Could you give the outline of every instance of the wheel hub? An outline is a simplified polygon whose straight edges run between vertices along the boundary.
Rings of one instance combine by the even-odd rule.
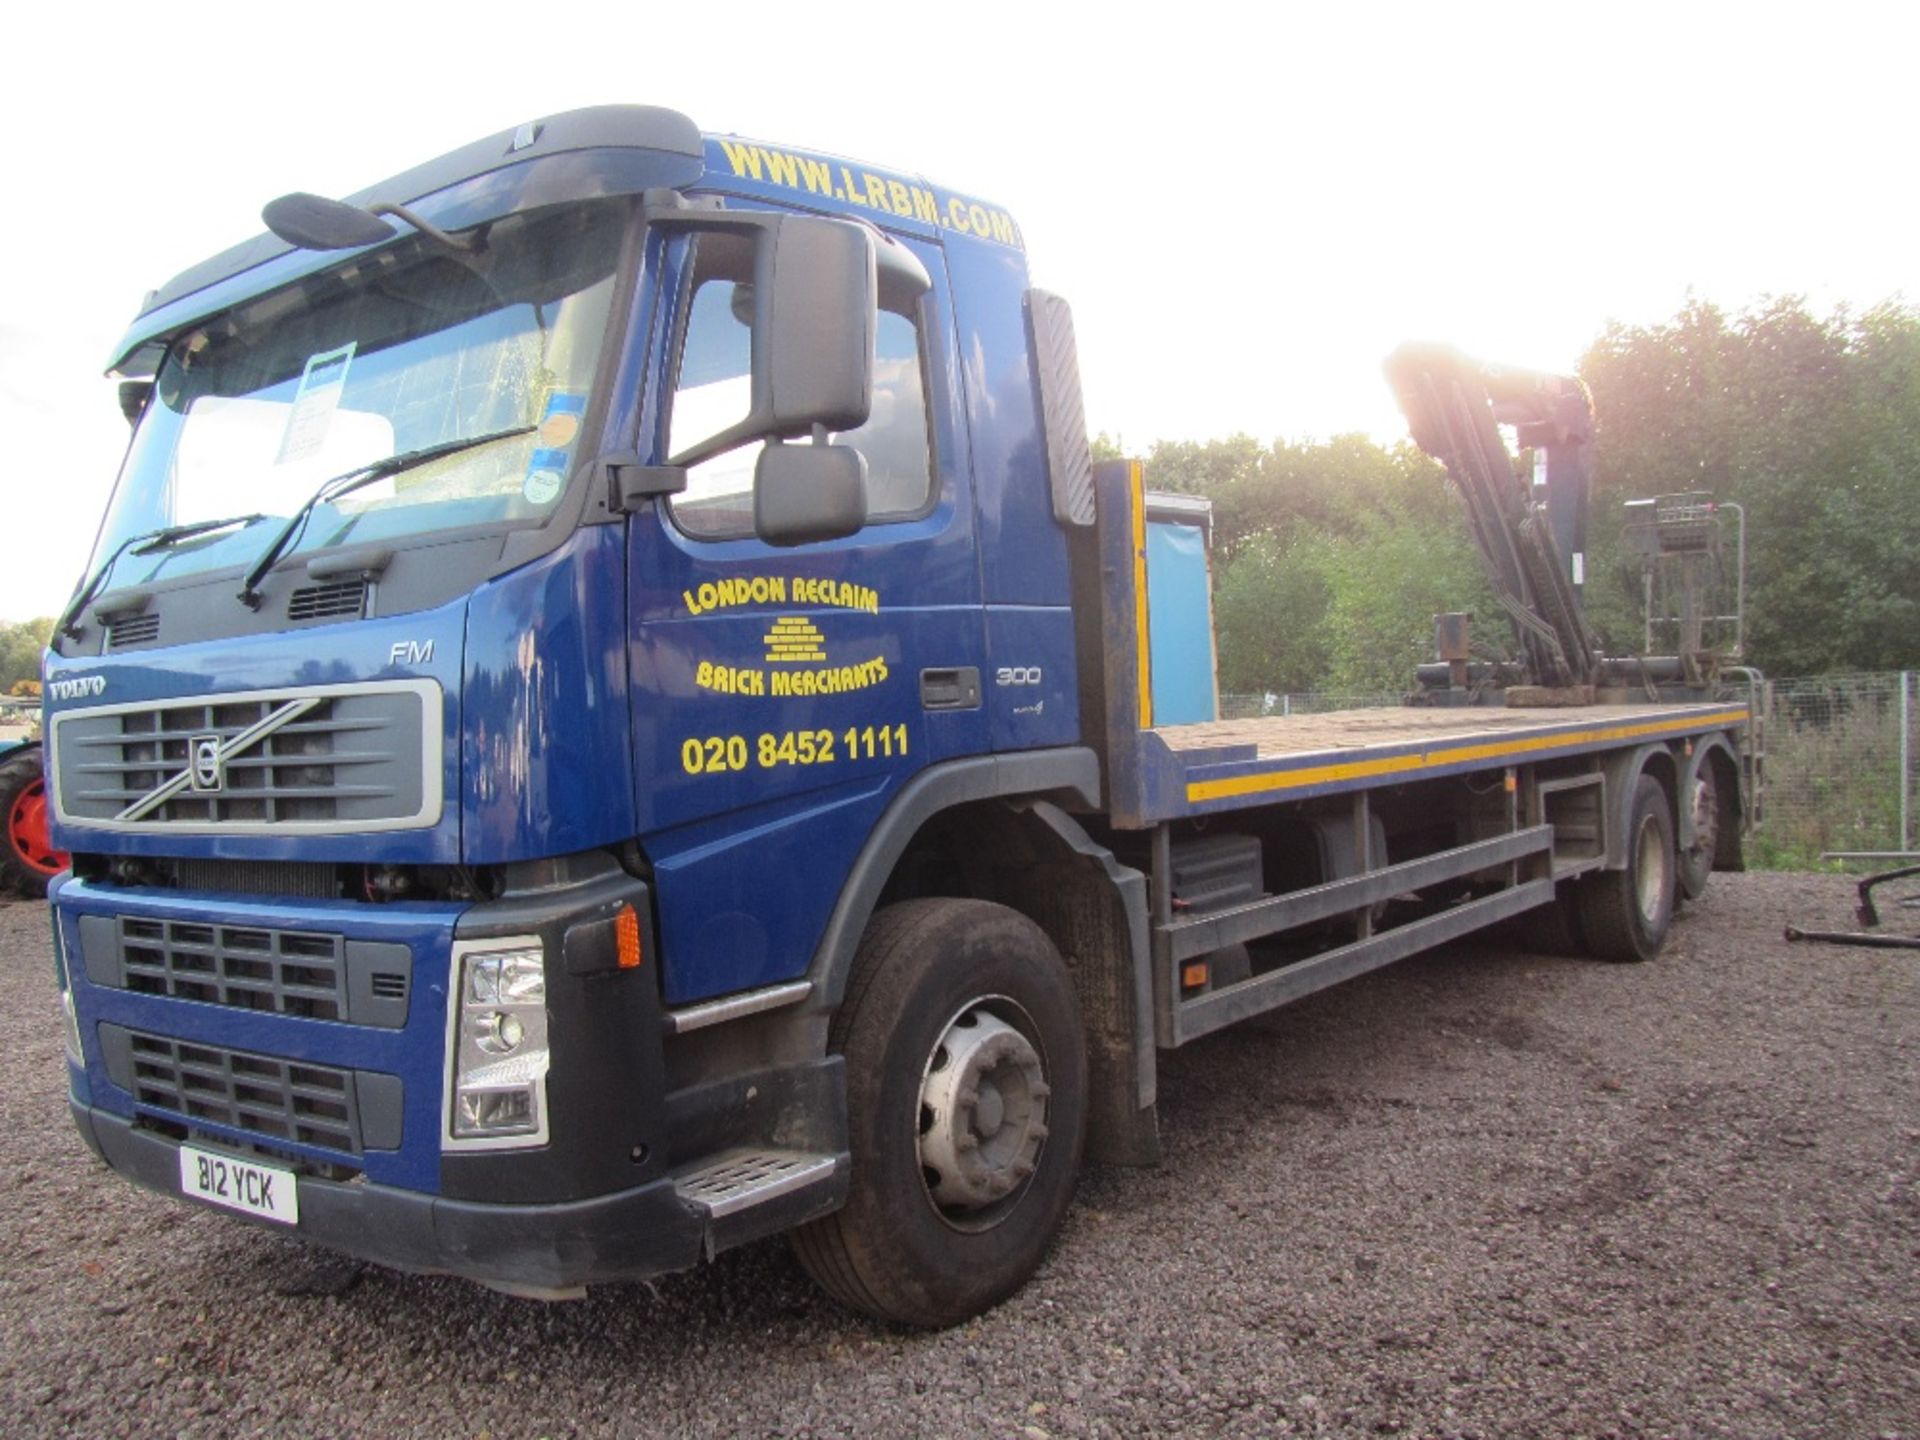
[[[929,1194],[937,1206],[947,1210],[978,1211],[1008,1198],[1032,1175],[1046,1134],[1048,1087],[1039,1053],[1024,1034],[976,1002],[961,1011],[945,1030],[930,1057],[921,1092],[919,1154]]]
[[[18,794],[7,818],[8,838],[16,854],[33,870],[50,878],[66,865],[66,856],[52,847],[44,781],[35,781]]]
[[[1666,859],[1658,825],[1650,817],[1642,822],[1636,845],[1635,884],[1636,902],[1643,918],[1651,925],[1658,914],[1666,883]]]
[[[1693,786],[1691,812],[1693,840],[1691,849],[1695,854],[1711,856],[1717,847],[1717,826],[1718,810],[1716,793],[1712,781],[1704,772],[1696,778]]]

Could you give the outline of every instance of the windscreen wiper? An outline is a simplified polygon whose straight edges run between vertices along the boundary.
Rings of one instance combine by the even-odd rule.
[[[247,573],[237,598],[250,609],[258,609],[261,601],[260,582],[316,508],[364,486],[440,458],[498,441],[532,433],[536,427],[529,425],[451,440],[389,456],[325,480],[289,519]]]
[[[244,515],[179,524],[137,534],[120,543],[93,572],[62,614],[55,629],[71,638],[78,638],[81,632],[77,623],[79,615],[99,591],[118,560],[129,551],[143,555],[168,547],[182,540],[234,526],[247,526],[269,517],[256,512]]]

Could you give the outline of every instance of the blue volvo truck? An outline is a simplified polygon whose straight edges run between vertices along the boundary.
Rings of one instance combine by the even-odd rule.
[[[1003,209],[909,175],[722,136],[655,107],[601,107],[518,126],[340,201],[293,193],[266,206],[267,231],[151,293],[111,360],[133,437],[92,558],[45,661],[52,838],[72,859],[51,890],[73,1120],[95,1154],[132,1182],[369,1260],[549,1299],[672,1270],[777,1231],[839,1301],[897,1322],[950,1324],[1012,1293],[1042,1260],[1084,1162],[1154,1163],[1158,1052],[1499,920],[1529,913],[1601,957],[1652,958],[1676,904],[1738,858],[1754,777],[1746,705],[1694,662],[1601,662],[1526,561],[1510,608],[1532,668],[1450,656],[1406,709],[1222,721],[1156,694],[1155,675],[1196,674],[1193,630],[1156,624],[1157,592],[1193,585],[1153,566],[1139,466],[1091,462],[1066,305],[1029,285],[1020,229]],[[1512,384],[1415,354],[1397,373],[1423,444],[1469,470],[1493,453]],[[1552,559],[1534,504],[1500,449],[1490,516]],[[1528,442],[1577,450],[1577,423]]]

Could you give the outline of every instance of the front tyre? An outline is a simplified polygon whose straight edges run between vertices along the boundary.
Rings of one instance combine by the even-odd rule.
[[[841,1210],[794,1233],[794,1250],[811,1277],[840,1302],[884,1320],[928,1327],[951,1325],[983,1311],[1015,1291],[1036,1270],[1061,1222],[1077,1179],[1086,1118],[1086,1047],[1076,995],[1059,953],[1038,925],[1006,907],[976,900],[926,899],[895,904],[877,914],[863,937],[846,996],[830,1030],[830,1048],[846,1057],[852,1176],[848,1202]]]
[[[1643,775],[1637,780],[1626,840],[1626,864],[1621,870],[1600,872],[1583,877],[1576,892],[1581,929],[1592,954],[1607,961],[1642,962],[1655,958],[1670,927],[1678,887],[1673,820],[1665,790],[1653,776]]]

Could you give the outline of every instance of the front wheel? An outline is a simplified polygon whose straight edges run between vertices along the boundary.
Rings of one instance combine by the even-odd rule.
[[[29,897],[43,897],[52,878],[68,865],[68,857],[52,846],[41,748],[35,743],[17,749],[0,762],[0,819],[4,819],[4,836],[0,836],[0,885]]]
[[[1060,1223],[1077,1179],[1086,1115],[1086,1046],[1076,996],[1059,953],[1035,923],[1006,907],[974,900],[928,899],[894,904],[876,915],[861,943],[844,1002],[830,1029],[831,1047],[846,1060],[852,1177],[845,1208],[794,1233],[795,1253],[814,1280],[842,1303],[882,1319],[928,1327],[951,1325],[983,1311],[1015,1291],[1037,1268]]]
[[[1665,790],[1653,776],[1643,775],[1637,780],[1626,840],[1626,864],[1622,870],[1600,872],[1583,877],[1576,892],[1581,929],[1591,952],[1602,960],[1644,962],[1654,958],[1663,944],[1672,918],[1677,889],[1677,873],[1673,821]]]

